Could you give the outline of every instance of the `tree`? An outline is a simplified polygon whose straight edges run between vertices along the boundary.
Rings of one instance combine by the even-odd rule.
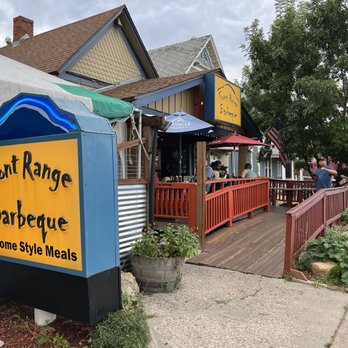
[[[323,154],[330,154],[337,158],[348,158],[348,144],[345,133],[348,128],[347,113],[348,89],[348,20],[347,0],[320,0],[304,1],[276,0],[276,17],[270,29],[269,35],[266,37],[257,20],[245,29],[246,43],[243,47],[250,62],[248,66],[244,66],[242,85],[245,105],[252,113],[260,128],[264,130],[278,124],[288,153],[292,157],[307,162],[313,157]]]

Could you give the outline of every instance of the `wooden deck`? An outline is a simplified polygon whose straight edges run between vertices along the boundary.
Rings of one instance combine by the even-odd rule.
[[[206,237],[206,245],[201,254],[194,258],[187,261],[189,263],[233,270],[248,273],[277,278],[282,277],[282,271],[284,258],[285,238],[285,226],[286,212],[288,208],[278,206],[276,207],[271,207],[270,212],[255,214],[252,219],[244,219],[233,223],[232,227],[224,227],[214,232]]]

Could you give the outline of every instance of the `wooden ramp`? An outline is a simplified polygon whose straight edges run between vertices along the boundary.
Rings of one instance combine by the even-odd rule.
[[[194,258],[187,261],[189,263],[233,270],[248,273],[277,278],[282,276],[285,242],[285,226],[286,212],[288,208],[279,207],[271,207],[270,212],[257,214],[251,219],[246,219],[234,222],[232,227],[224,227],[214,232],[206,237],[206,245],[201,254]]]

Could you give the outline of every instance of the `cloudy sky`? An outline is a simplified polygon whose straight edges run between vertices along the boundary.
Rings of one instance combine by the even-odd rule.
[[[212,34],[227,77],[231,80],[240,79],[242,72],[242,68],[247,62],[240,45],[244,43],[244,36],[243,29],[252,23],[253,19],[258,18],[266,33],[275,17],[274,10],[274,0],[126,0],[121,1],[113,0],[0,0],[0,46],[4,45],[6,36],[12,37],[12,19],[20,14],[34,20],[34,35],[96,14],[116,7],[125,3],[129,11],[147,50],[205,35]]]

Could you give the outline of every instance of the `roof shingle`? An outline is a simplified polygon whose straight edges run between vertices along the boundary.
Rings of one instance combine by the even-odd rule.
[[[128,100],[131,100],[139,96],[155,92],[165,88],[173,86],[193,79],[204,75],[213,71],[219,71],[219,69],[214,69],[216,70],[193,72],[193,73],[177,75],[178,76],[163,77],[144,80],[125,85],[103,92],[103,94],[111,97]]]
[[[121,6],[108,11],[49,31],[35,36],[20,43],[17,47],[7,46],[0,48],[0,54],[18,61],[48,73],[54,73],[58,71],[76,51],[77,51],[94,35],[115,15],[125,7]]]
[[[198,38],[191,38],[190,40],[165,46],[160,48],[154,49],[149,51],[149,54],[160,76],[172,76],[180,74],[187,73],[189,68],[196,58],[199,53],[203,49],[207,42],[211,37],[210,35],[206,35]]]

